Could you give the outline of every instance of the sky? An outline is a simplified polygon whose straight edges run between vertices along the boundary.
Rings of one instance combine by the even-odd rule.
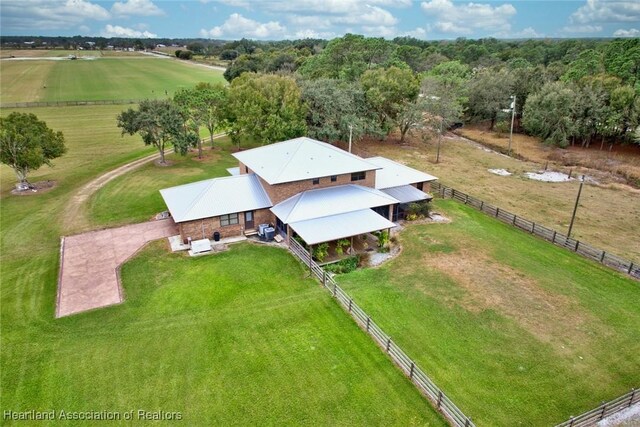
[[[1,0],[0,5],[0,31],[1,35],[66,36],[80,35],[89,36],[146,38],[206,38],[231,40],[242,38],[270,40],[309,38],[334,38],[350,33],[389,38],[409,36],[427,40],[455,39],[462,36],[470,39],[483,38],[640,37],[640,0],[606,0],[558,1],[546,0],[476,1],[432,0],[228,0],[131,0],[109,1],[85,0]]]

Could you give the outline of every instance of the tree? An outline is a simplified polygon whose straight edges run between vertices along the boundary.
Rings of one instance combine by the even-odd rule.
[[[193,55],[193,52],[189,50],[180,50],[178,55],[178,52],[177,50],[176,53],[177,54],[179,59],[185,60],[189,60],[192,59]]]
[[[364,92],[359,82],[350,82],[332,79],[303,80],[301,85],[302,93],[302,99],[308,108],[306,119],[308,131],[308,135],[314,138],[330,142],[348,139],[351,127],[354,139],[358,139],[366,134],[379,134],[376,117],[372,115],[366,101]]]
[[[183,118],[179,110],[171,100],[144,100],[139,105],[138,111],[131,108],[117,115],[117,126],[122,128],[122,135],[127,134],[131,135],[140,134],[145,145],[152,145],[156,147],[160,155],[160,163],[165,165],[165,146],[170,143],[179,154],[186,155],[189,147],[195,144],[198,137],[192,130],[185,128]]]
[[[380,126],[388,131],[394,126],[400,126],[400,113],[407,108],[407,104],[415,101],[419,93],[420,87],[419,81],[410,69],[403,69],[396,67],[391,67],[387,69],[380,68],[369,70],[362,75],[361,82],[367,101],[373,110],[376,112]]]
[[[231,126],[231,136],[237,143],[239,134],[243,133],[257,140],[261,140],[264,145],[304,135],[307,129],[305,121],[306,107],[302,101],[300,89],[293,78],[282,76],[245,73],[232,81],[227,104],[227,119]]]
[[[184,118],[191,123],[192,127],[198,130],[201,126],[205,126],[209,132],[211,145],[213,148],[213,136],[216,129],[225,120],[225,106],[227,98],[227,88],[221,84],[213,84],[202,82],[191,89],[181,89],[174,95],[174,101],[182,113]],[[202,141],[198,137],[198,145],[199,157],[202,157]]]
[[[564,82],[554,82],[546,84],[536,93],[529,96],[523,110],[523,127],[528,132],[543,139],[545,143],[562,147],[567,147],[570,136],[574,134],[575,123],[572,117],[573,102],[576,97],[575,91]]]
[[[14,112],[5,117],[0,117],[0,161],[13,169],[19,182],[18,189],[25,189],[29,187],[27,176],[30,171],[38,169],[43,165],[51,166],[51,160],[62,156],[66,151],[62,132],[57,132],[49,128],[44,121],[40,121],[35,114],[20,113]]]
[[[501,70],[497,72],[492,70],[484,70],[475,74],[469,82],[467,87],[468,99],[468,113],[471,118],[475,120],[490,120],[490,125],[489,129],[492,131],[498,116],[498,112],[503,109],[508,105],[509,96],[511,96],[513,91],[513,83],[512,76],[505,70]]]

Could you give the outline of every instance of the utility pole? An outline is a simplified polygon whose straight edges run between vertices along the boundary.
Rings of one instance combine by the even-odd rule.
[[[512,114],[510,130],[509,144],[508,149],[508,153],[509,157],[511,154],[511,150],[513,133],[515,115],[516,105],[516,95],[514,95],[510,98],[514,100],[511,106]]]
[[[439,136],[437,147],[436,163],[439,163],[439,158],[441,143],[442,139],[443,127],[444,118],[441,117],[440,127]]]
[[[574,222],[578,206],[584,181],[584,175],[582,175],[576,200],[568,232],[567,236],[568,238],[570,237]]]
[[[349,146],[348,150],[350,154],[352,151],[352,137],[353,125],[350,124],[349,127]]]

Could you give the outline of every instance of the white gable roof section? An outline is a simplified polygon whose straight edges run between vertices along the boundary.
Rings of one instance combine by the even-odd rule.
[[[235,176],[212,179],[159,190],[175,222],[182,222],[246,211],[267,208],[272,206],[271,201],[261,185],[257,177],[253,174],[245,174]]]
[[[380,169],[376,171],[376,176],[375,189],[384,189],[393,187],[397,187],[420,182],[425,182],[437,180],[437,177],[428,174],[383,157],[374,157],[365,159],[371,163],[377,165]]]
[[[271,185],[342,174],[380,169],[379,166],[357,156],[326,143],[306,137],[302,137],[232,154],[236,158]]]

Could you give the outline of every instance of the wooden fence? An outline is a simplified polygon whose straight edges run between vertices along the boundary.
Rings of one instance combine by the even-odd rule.
[[[378,345],[409,378],[414,384],[430,401],[437,410],[442,413],[452,426],[461,427],[470,427],[475,426],[469,417],[464,414],[451,400],[417,365],[371,318],[368,314],[357,305],[349,295],[340,288],[334,279],[319,266],[311,257],[308,251],[293,239],[290,239],[290,251],[302,261],[345,310],[351,315],[356,322]]]
[[[630,407],[634,404],[640,402],[640,392],[633,388],[631,391],[619,397],[608,402],[604,402],[598,407],[575,417],[570,417],[570,419],[556,426],[557,427],[587,427],[596,425],[596,423],[606,417],[621,411]]]
[[[611,268],[627,274],[636,279],[640,279],[640,263],[630,261],[564,235],[557,231],[518,216],[460,191],[433,181],[430,189],[444,198],[450,198],[471,206],[500,220],[551,242]]]
[[[80,106],[103,105],[113,105],[136,104],[140,103],[142,100],[130,99],[124,100],[98,100],[88,101],[90,100],[82,101],[64,101],[42,102],[28,102],[6,103],[1,104],[0,108],[21,108],[44,107],[67,106]]]

